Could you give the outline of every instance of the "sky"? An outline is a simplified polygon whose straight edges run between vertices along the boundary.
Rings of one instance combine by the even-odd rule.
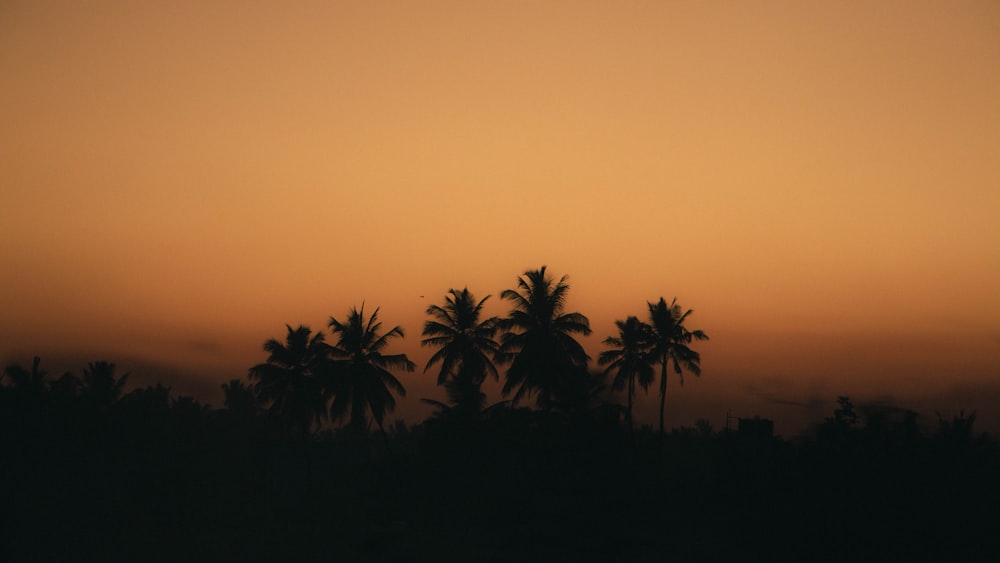
[[[265,359],[260,344],[301,323],[318,330],[363,302],[407,335],[395,348],[423,365],[431,351],[418,346],[425,309],[453,287],[491,296],[489,314],[507,313],[499,294],[527,270],[543,265],[572,284],[568,307],[589,316],[594,333],[582,342],[595,358],[618,318],[643,314],[647,301],[676,297],[712,340],[699,345],[704,373],[668,390],[668,425],[690,424],[702,416],[721,428],[726,414],[774,418],[777,432],[790,434],[832,413],[838,394],[864,405],[902,405],[927,414],[978,410],[981,424],[1000,431],[1000,56],[1000,3],[908,0],[879,2],[312,2],[1,2],[0,20],[0,360],[28,365],[36,353],[52,371],[77,370],[97,358],[115,362],[139,384],[164,379],[176,389],[220,403],[219,385]],[[416,421],[431,412],[419,397],[444,398],[431,373],[400,374],[410,392],[395,414]],[[640,401],[647,424],[655,419],[652,393]]]

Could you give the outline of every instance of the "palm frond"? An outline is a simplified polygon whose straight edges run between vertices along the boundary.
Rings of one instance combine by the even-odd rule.
[[[381,367],[403,369],[408,372],[413,372],[416,368],[416,364],[408,359],[407,354],[382,355],[372,356],[372,363]]]

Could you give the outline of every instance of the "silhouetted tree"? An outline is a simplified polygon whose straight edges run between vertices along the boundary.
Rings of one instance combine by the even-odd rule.
[[[708,336],[701,330],[690,331],[683,324],[694,310],[683,311],[674,298],[668,306],[663,297],[656,303],[648,303],[650,322],[652,329],[652,352],[661,366],[659,421],[659,433],[664,435],[664,413],[668,365],[672,365],[683,386],[683,370],[686,369],[697,376],[701,373],[699,354],[688,346],[694,340],[708,340]]]
[[[39,368],[40,359],[35,356],[30,370],[16,363],[6,366],[0,376],[0,458],[3,458],[7,439],[12,438],[28,442],[38,439],[50,422],[53,403],[53,398],[47,373]],[[70,400],[76,399],[71,396]]]
[[[619,320],[615,322],[618,332],[618,336],[609,337],[604,340],[605,345],[613,347],[601,353],[598,359],[599,364],[607,366],[605,373],[618,370],[612,385],[617,391],[627,387],[627,404],[626,417],[629,430],[633,430],[633,402],[636,380],[646,390],[655,378],[653,367],[657,358],[651,353],[652,341],[652,328],[634,316],[630,316],[624,321]]]
[[[158,383],[154,386],[150,386],[135,389],[122,398],[123,402],[141,405],[142,409],[152,410],[156,409],[167,410],[170,404],[170,397],[171,389]]]
[[[49,384],[49,388],[52,393],[58,397],[65,399],[79,395],[82,384],[81,379],[71,373],[67,372],[54,381]]]
[[[129,373],[123,374],[120,378],[115,375],[116,368],[115,364],[104,361],[96,361],[88,364],[87,368],[83,371],[81,394],[84,400],[92,406],[101,409],[106,409],[116,402],[121,396],[125,385],[129,377]]]
[[[714,434],[714,430],[709,420],[705,418],[698,418],[695,422],[695,428],[701,436],[705,437],[709,437]]]
[[[827,419],[827,421],[840,427],[846,430],[852,429],[856,424],[858,419],[853,402],[848,396],[839,396],[837,400],[838,407],[834,410],[834,417],[831,419]]]
[[[234,413],[239,413],[243,415],[251,416],[255,414],[259,408],[259,399],[253,388],[245,385],[238,379],[233,379],[229,382],[221,385],[224,395],[224,403],[225,408]]]
[[[480,321],[483,305],[491,296],[487,296],[478,302],[466,287],[461,291],[450,289],[446,297],[444,306],[432,305],[425,312],[433,318],[425,322],[421,345],[438,347],[425,366],[425,372],[436,364],[441,364],[436,383],[445,387],[449,401],[456,412],[466,416],[477,416],[482,410],[486,399],[480,387],[488,374],[499,380],[498,372],[491,358],[499,351],[499,343],[493,338],[498,329],[498,318],[493,317]]]
[[[588,318],[577,312],[564,313],[566,297],[570,286],[566,283],[567,275],[556,282],[546,274],[546,266],[536,270],[530,270],[518,279],[517,288],[504,290],[500,298],[513,302],[513,308],[505,319],[499,321],[503,332],[497,360],[510,362],[502,392],[505,396],[515,391],[514,403],[537,392],[537,403],[545,410],[551,409],[558,400],[558,395],[570,386],[569,379],[581,372],[589,358],[573,334],[589,335],[591,331]]]
[[[366,321],[364,315],[364,304],[360,311],[353,307],[343,322],[331,317],[329,324],[332,332],[339,340],[330,349],[331,356],[337,360],[336,375],[334,379],[334,398],[330,414],[337,419],[349,414],[350,420],[349,425],[360,433],[368,429],[367,415],[369,411],[385,438],[383,421],[385,413],[394,410],[396,402],[392,392],[405,396],[405,388],[388,369],[395,368],[413,372],[416,366],[403,354],[389,355],[382,353],[393,338],[402,338],[404,334],[402,327],[396,326],[380,335],[381,323],[377,319],[378,307]]]
[[[35,356],[32,363],[32,367],[30,371],[16,363],[6,366],[0,376],[0,386],[8,387],[20,392],[43,393],[48,389],[47,373],[39,369],[40,361],[39,357]]]
[[[950,422],[942,413],[936,411],[939,423],[937,439],[954,444],[967,444],[971,442],[973,438],[973,428],[976,418],[976,412],[972,411],[969,415],[966,415],[963,408]]]
[[[621,419],[624,409],[612,400],[608,393],[608,386],[605,382],[606,372],[600,370],[592,371],[583,366],[573,368],[576,372],[567,380],[567,384],[558,395],[553,406],[564,413],[576,418],[575,422],[598,419],[606,421],[611,420],[617,424]]]
[[[321,331],[313,335],[310,328],[302,325],[296,328],[286,325],[287,333],[284,343],[276,339],[269,339],[262,347],[269,354],[266,362],[252,367],[248,372],[249,380],[255,381],[254,390],[263,402],[269,403],[269,411],[283,420],[293,425],[304,437],[326,415],[332,367],[330,359],[330,348],[324,341],[324,336]]]

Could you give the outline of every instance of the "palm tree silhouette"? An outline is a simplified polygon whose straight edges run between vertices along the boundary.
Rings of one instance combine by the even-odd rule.
[[[605,373],[616,369],[617,373],[613,382],[613,389],[620,390],[626,387],[628,398],[626,416],[629,430],[633,430],[633,403],[636,379],[644,389],[648,389],[655,376],[653,367],[656,362],[656,356],[651,353],[653,332],[651,327],[634,316],[629,316],[625,321],[619,320],[615,321],[619,335],[606,338],[603,344],[614,347],[601,353],[598,359],[599,365],[607,365]]]
[[[253,388],[247,386],[239,379],[232,379],[228,383],[224,383],[221,387],[224,394],[224,407],[231,412],[240,413],[251,415],[257,412],[259,399]]]
[[[396,326],[380,335],[381,323],[377,321],[378,307],[366,321],[363,303],[361,309],[352,308],[344,322],[331,317],[329,323],[330,329],[339,339],[330,349],[330,354],[337,362],[334,383],[334,398],[331,410],[331,417],[340,418],[348,414],[350,418],[349,426],[359,433],[366,433],[368,426],[367,411],[371,414],[388,444],[383,423],[385,413],[394,410],[396,403],[392,390],[405,397],[405,388],[388,369],[397,367],[412,373],[416,366],[405,354],[386,355],[382,353],[393,338],[404,338],[403,328]]]
[[[44,392],[48,389],[49,384],[46,372],[39,369],[40,361],[40,357],[36,356],[33,358],[32,369],[28,371],[19,364],[11,364],[5,367],[2,373],[0,373],[0,386],[10,387],[21,392],[27,392],[39,394]]]
[[[495,356],[499,349],[499,343],[493,338],[498,329],[499,318],[493,317],[480,321],[483,305],[489,299],[489,295],[477,302],[467,287],[461,291],[450,289],[446,297],[444,306],[430,305],[425,312],[433,318],[424,323],[422,345],[438,347],[425,366],[425,373],[434,365],[440,363],[437,384],[444,385],[453,411],[465,416],[474,417],[482,411],[486,399],[480,388],[488,374],[499,380],[498,372],[490,356]],[[442,406],[437,401],[427,401]]]
[[[283,420],[292,424],[303,436],[307,436],[314,425],[327,414],[328,391],[331,372],[330,347],[325,343],[322,331],[313,334],[309,327],[301,325],[296,328],[286,325],[287,332],[284,344],[276,339],[269,339],[262,347],[269,354],[266,362],[253,366],[248,373],[249,380],[255,381],[254,390],[262,401],[270,404],[269,411]],[[227,390],[227,400],[235,389]]]
[[[693,340],[709,340],[707,334],[700,330],[689,331],[683,324],[693,310],[683,311],[674,298],[668,306],[663,297],[656,303],[648,303],[652,332],[652,353],[661,367],[659,425],[660,435],[664,434],[664,412],[668,364],[672,364],[682,386],[683,385],[683,368],[698,376],[701,372],[699,354],[688,346]]]
[[[571,387],[569,380],[580,373],[580,367],[584,369],[589,358],[580,344],[574,339],[574,334],[589,335],[591,331],[587,317],[577,312],[564,313],[566,296],[570,286],[566,283],[567,275],[555,282],[546,273],[546,265],[537,270],[530,270],[518,279],[517,288],[502,291],[501,298],[513,302],[513,307],[507,318],[500,320],[500,327],[503,331],[500,349],[496,357],[500,362],[510,362],[503,390],[505,396],[516,390],[513,403],[536,392],[538,405],[547,410],[556,405],[564,389]]]
[[[93,406],[103,409],[108,408],[120,398],[125,385],[129,377],[129,373],[123,374],[120,378],[115,375],[116,368],[115,364],[104,361],[90,362],[83,372],[81,392],[81,396]]]

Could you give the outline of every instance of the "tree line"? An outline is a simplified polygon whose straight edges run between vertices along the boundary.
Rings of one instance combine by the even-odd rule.
[[[423,371],[437,371],[437,384],[445,389],[446,402],[423,399],[438,407],[438,416],[470,420],[479,418],[491,408],[519,405],[531,400],[541,411],[571,413],[584,409],[603,388],[600,378],[589,373],[590,358],[576,337],[592,333],[588,317],[567,309],[568,277],[553,278],[544,266],[524,272],[514,288],[504,290],[499,297],[512,305],[506,316],[485,318],[482,309],[491,296],[477,298],[468,288],[448,290],[443,303],[428,306],[421,344],[434,350]],[[383,328],[378,307],[366,314],[364,305],[352,308],[344,319],[329,318],[330,343],[322,331],[314,333],[308,326],[288,327],[284,340],[270,339],[264,344],[267,360],[250,368],[246,388],[238,381],[227,383],[227,397],[239,389],[255,393],[270,412],[307,434],[327,419],[357,433],[365,433],[372,422],[385,434],[385,415],[396,407],[396,396],[404,397],[407,390],[391,370],[415,371],[416,365],[403,354],[388,354],[389,343],[405,336],[402,327]],[[700,356],[691,343],[709,338],[703,330],[690,330],[685,324],[692,312],[662,298],[648,304],[648,323],[634,316],[615,323],[619,333],[604,340],[607,349],[597,359],[606,374],[614,374],[613,389],[626,391],[625,421],[631,429],[633,399],[637,386],[648,388],[655,380],[654,368],[659,367],[659,431],[664,433],[664,408],[668,373],[674,372],[682,384],[685,371],[700,375]],[[504,365],[502,394],[509,399],[487,408],[482,386],[488,377],[499,381]]]
[[[428,309],[421,342],[433,352],[423,367],[446,392],[433,418],[415,426],[387,425],[385,418],[407,391],[395,374],[420,368],[392,348],[404,330],[381,324],[379,308],[354,307],[343,318],[330,318],[327,332],[288,326],[285,337],[264,342],[265,360],[223,386],[225,408],[211,409],[160,384],[127,390],[131,378],[108,362],[92,362],[79,374],[48,375],[37,358],[28,368],[13,363],[0,373],[0,517],[0,560],[174,561],[178,560],[299,561],[714,560],[908,560],[977,559],[1000,548],[992,515],[1000,498],[1000,445],[974,430],[975,413],[939,418],[936,433],[925,434],[912,411],[859,409],[845,396],[813,435],[790,442],[768,435],[713,431],[708,424],[662,432],[666,379],[701,372],[695,344],[708,336],[688,326],[692,312],[665,298],[647,303],[645,315],[618,320],[593,369],[577,338],[592,331],[587,317],[567,307],[567,277],[553,278],[544,267],[526,272],[499,298],[511,306],[506,316],[487,317],[483,311],[490,298],[454,288]],[[634,391],[660,383],[660,431],[631,429]],[[482,389],[487,379],[498,382],[505,399],[490,405]],[[603,383],[623,393],[623,405],[609,404]],[[378,441],[366,438],[373,427],[385,438],[385,456]]]
[[[682,385],[684,373],[701,375],[700,358],[692,343],[708,339],[706,332],[686,327],[692,311],[662,297],[648,304],[646,321],[634,316],[616,322],[617,334],[606,338],[597,362],[601,369],[591,370],[591,359],[576,337],[591,334],[590,320],[582,313],[568,310],[569,276],[554,278],[544,266],[519,275],[515,287],[502,291],[499,298],[511,305],[507,315],[486,317],[483,310],[491,295],[479,298],[468,289],[449,289],[441,303],[428,306],[420,344],[434,350],[422,371],[435,373],[437,384],[444,390],[445,400],[421,399],[436,407],[435,418],[463,424],[518,407],[533,406],[541,413],[572,416],[600,411],[633,430],[633,401],[637,388],[647,389],[654,384],[659,367],[659,432],[664,433],[664,411],[668,374],[675,374]],[[266,360],[249,368],[245,379],[234,379],[222,385],[225,410],[249,416],[265,415],[283,432],[306,439],[323,428],[335,428],[356,436],[367,435],[373,425],[385,438],[387,417],[407,390],[396,374],[415,371],[418,366],[403,353],[390,353],[393,342],[405,336],[402,326],[383,326],[378,306],[369,310],[365,304],[350,309],[344,318],[329,317],[328,334],[303,325],[287,326],[283,339],[271,338],[263,344]],[[211,410],[191,397],[171,397],[171,390],[161,384],[126,391],[129,374],[118,375],[114,362],[90,362],[79,377],[71,372],[52,379],[40,366],[37,356],[30,369],[13,363],[0,372],[0,388],[10,405],[6,414],[27,410],[35,413],[63,409],[62,416],[107,414],[119,403],[162,409],[174,406],[192,412]],[[481,387],[488,378],[501,383],[502,400],[490,405]],[[608,388],[625,392],[625,406],[614,403]]]

